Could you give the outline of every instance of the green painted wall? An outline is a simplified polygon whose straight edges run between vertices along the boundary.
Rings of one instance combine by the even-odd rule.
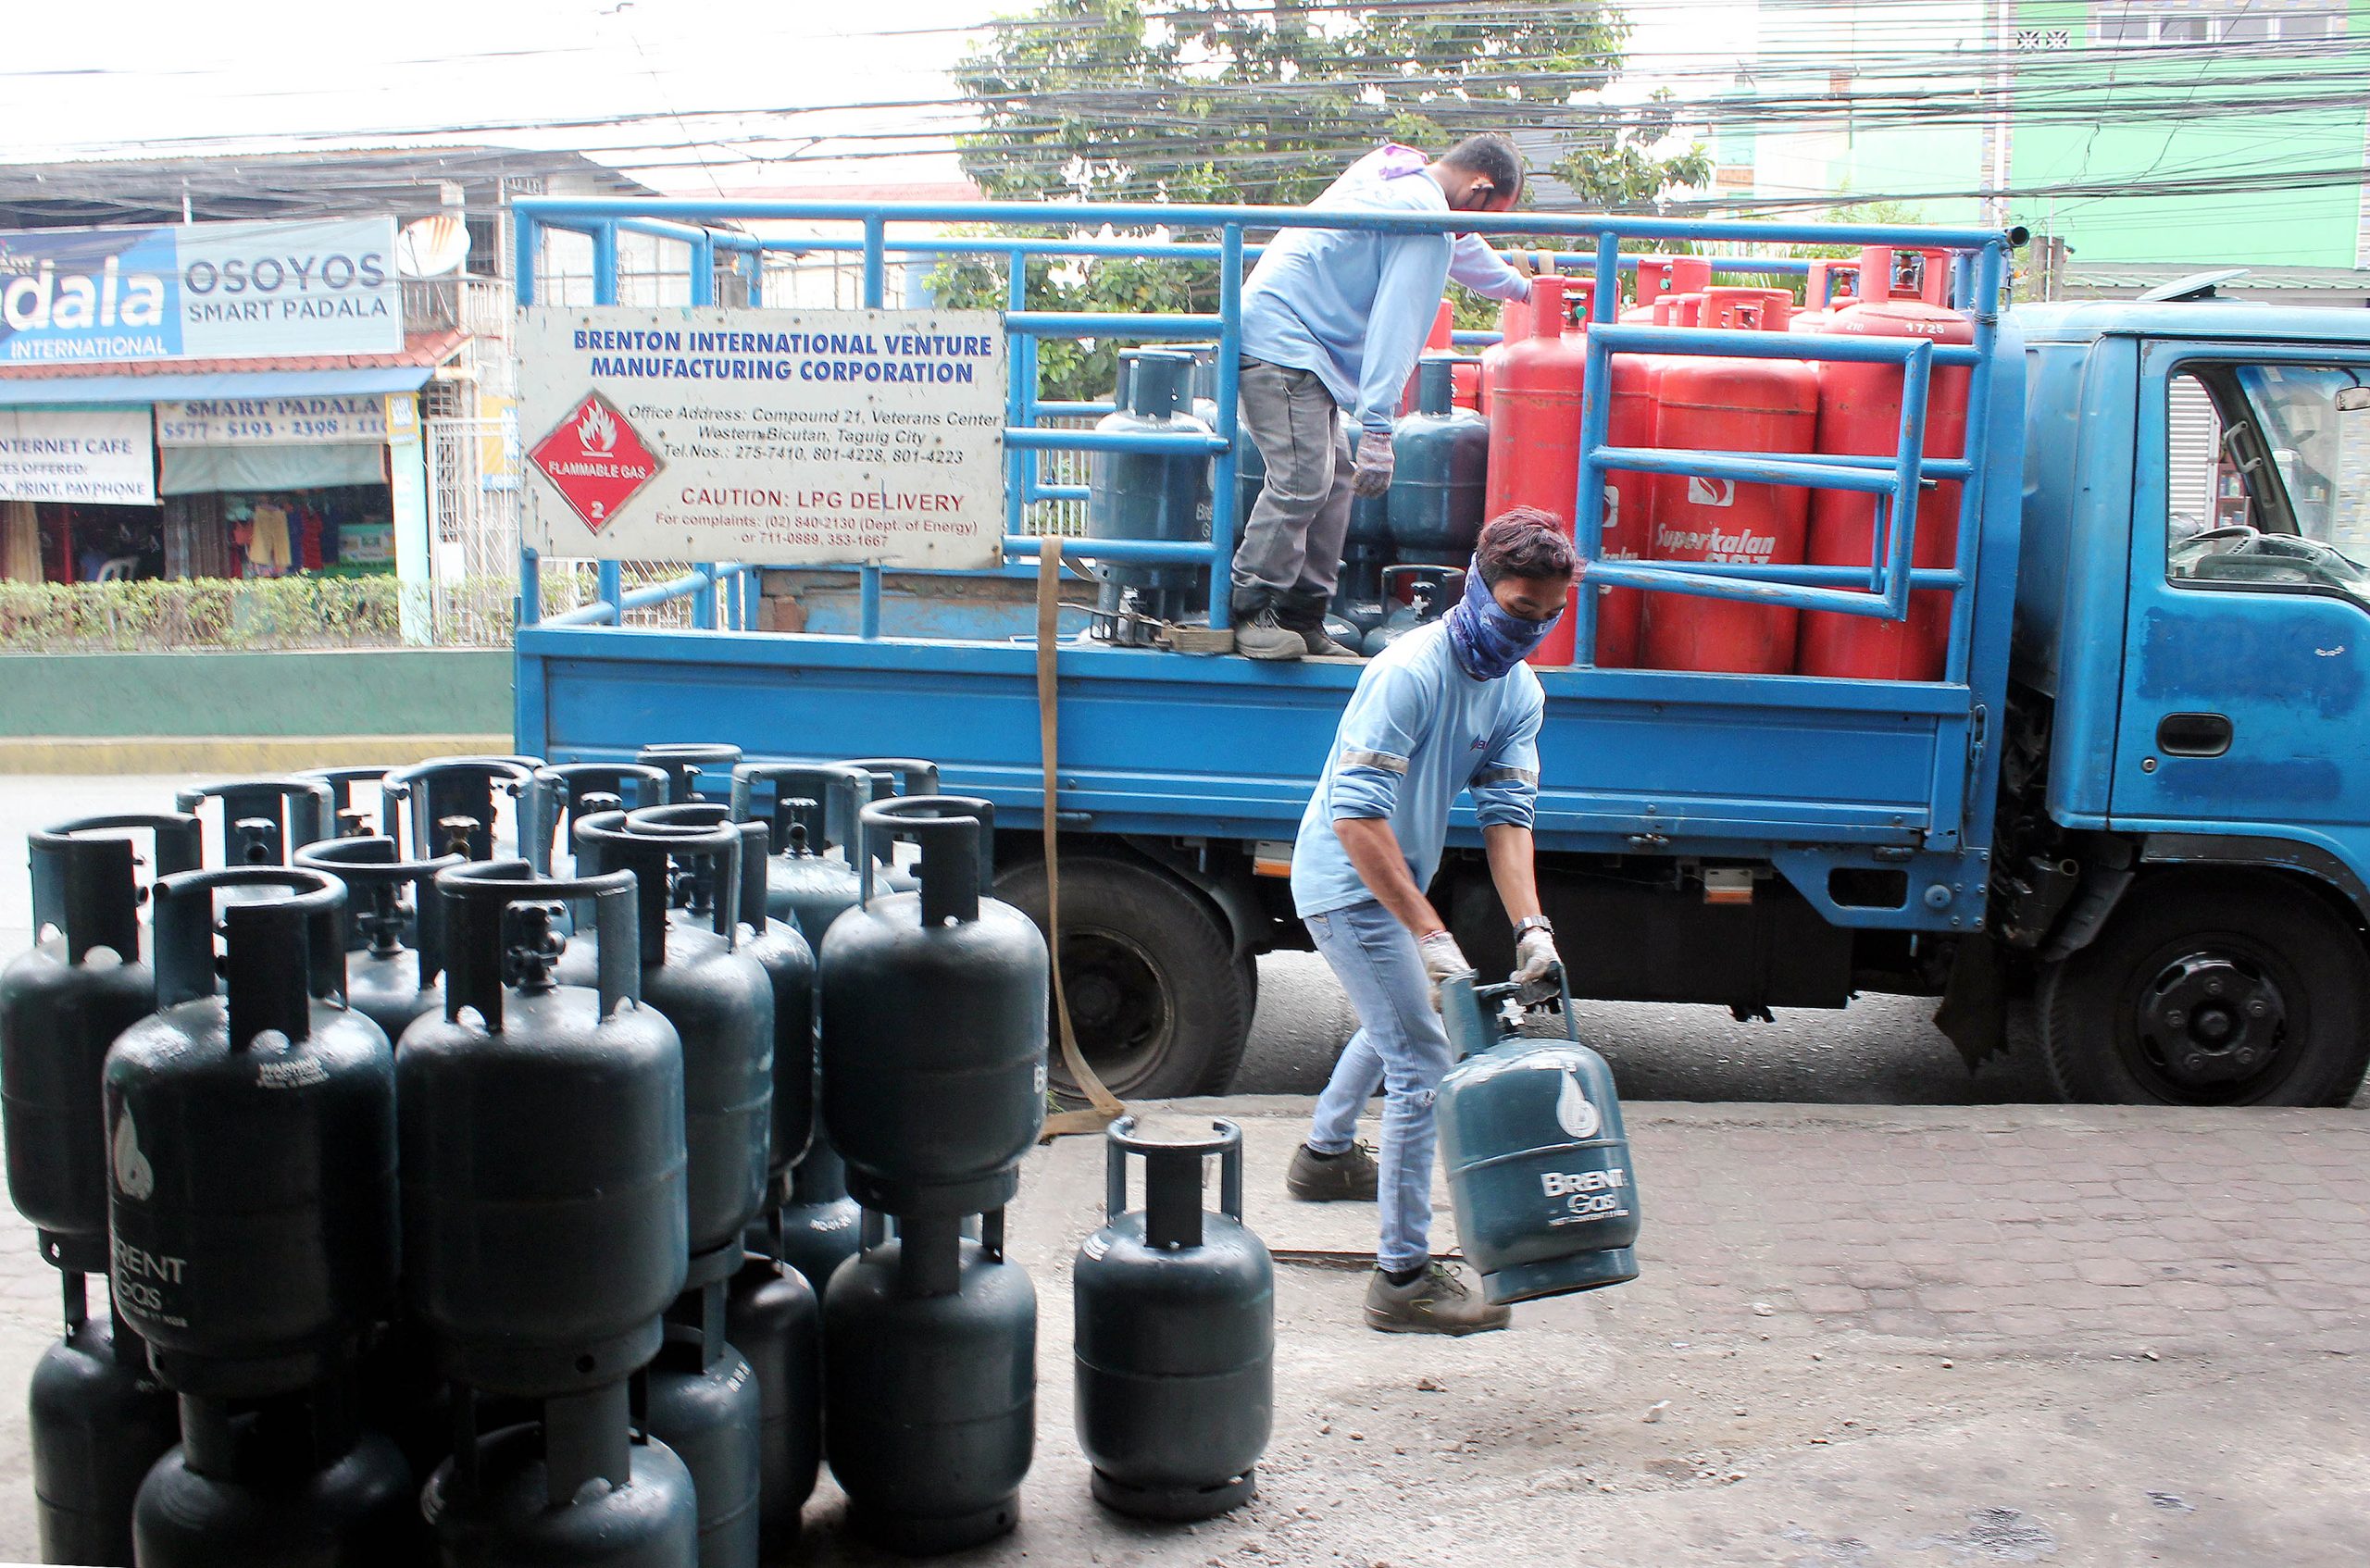
[[[2097,34],[2098,6],[2075,0],[2023,0],[2016,12],[2019,28],[2070,30],[2074,52],[2023,56],[2034,77],[2099,83],[2115,68],[2121,84],[2144,68],[2144,85],[2116,88],[2106,113],[2087,123],[2055,122],[2045,93],[2021,80],[2011,143],[2012,185],[2031,194],[2018,199],[2015,220],[2071,243],[2077,266],[2126,262],[2352,267],[2356,261],[2362,194],[2358,180],[2279,190],[2283,177],[2362,168],[2365,131],[2363,93],[2349,88],[2370,61],[2370,4],[2350,6],[2350,49],[2332,48],[2319,57],[2269,59],[2239,50],[2107,50],[2089,47]],[[2051,192],[2054,187],[2231,176],[2234,183],[2210,193],[2136,196]],[[2249,106],[2303,93],[2340,95],[2344,103],[2283,111]]]
[[[0,655],[0,737],[380,736],[507,733],[512,726],[512,655],[505,650],[367,650],[311,652]]]

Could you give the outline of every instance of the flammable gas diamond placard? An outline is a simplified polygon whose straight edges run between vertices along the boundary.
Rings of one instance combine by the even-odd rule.
[[[569,415],[530,450],[528,458],[544,474],[590,530],[597,535],[626,504],[665,467],[618,410],[596,392],[585,395]]]

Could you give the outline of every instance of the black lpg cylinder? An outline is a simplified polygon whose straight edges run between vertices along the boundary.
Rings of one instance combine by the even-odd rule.
[[[918,890],[867,897],[862,908],[835,923],[823,944],[820,965],[823,1116],[832,1141],[846,1164],[848,1187],[860,1204],[902,1216],[921,1213],[968,1214],[1001,1208],[1017,1189],[1017,1165],[1042,1131],[1047,1079],[1048,951],[1031,918],[980,890],[992,883],[992,807],[989,802],[961,797],[919,797],[869,804],[861,815],[867,845],[877,849],[902,836],[920,844]]]
[[[659,768],[632,764],[577,763],[546,765],[536,772],[537,836],[533,845],[522,844],[519,851],[540,875],[570,875],[573,868],[573,828],[582,817],[598,810],[649,807],[667,803],[668,776]]]
[[[684,1066],[692,1286],[727,1277],[740,1267],[743,1230],[763,1206],[770,1144],[774,1016],[771,982],[757,961],[739,950],[736,919],[742,836],[729,823],[705,832],[643,831],[630,827],[624,813],[586,816],[575,828],[580,865],[630,872],[637,877],[642,1000],[672,1022],[680,1039]],[[668,918],[678,867],[711,876],[716,893],[706,919]],[[595,952],[577,943],[560,960],[555,976],[564,984],[582,984],[595,965]]]
[[[766,907],[767,828],[760,822],[733,821],[724,803],[697,802],[628,814],[628,825],[639,829],[706,832],[730,822],[742,840],[737,917],[739,951],[757,963],[767,975],[773,1000],[772,1081],[766,1207],[777,1206],[789,1196],[789,1171],[805,1153],[815,1127],[815,958],[805,940],[790,923],[769,919]],[[692,913],[706,913],[701,901],[717,897],[712,879],[701,878],[692,883]]]
[[[842,765],[745,765],[735,770],[732,801],[734,820],[756,818],[759,790],[770,789],[770,841],[766,880],[767,913],[796,927],[817,949],[834,919],[862,901],[861,886],[855,865],[859,812],[873,796],[873,776],[860,768]],[[829,851],[846,845],[844,859],[830,859]]]
[[[176,1400],[149,1372],[144,1344],[118,1317],[89,1315],[82,1274],[66,1275],[67,1333],[37,1363],[31,1380],[29,1432],[37,1530],[43,1562],[130,1568],[133,1562],[132,1515],[138,1490],[152,1466],[181,1440]]]
[[[852,1524],[892,1549],[920,1555],[962,1549],[1008,1532],[1018,1521],[1018,1488],[1033,1457],[1036,1318],[1035,1293],[1023,1269],[1004,1258],[1001,1210],[985,1216],[981,1241],[965,1239],[956,1215],[902,1216],[899,1236],[868,1248],[834,1275],[825,1296],[825,1449],[834,1477],[850,1497]]]
[[[692,1479],[680,1458],[662,1441],[632,1429],[625,1383],[617,1381],[580,1395],[546,1401],[542,1421],[508,1426],[472,1440],[432,1476],[418,1500],[443,1568],[688,1568],[697,1557],[698,1512]]]
[[[1242,1225],[1241,1134],[1235,1122],[1165,1117],[1152,1123],[1129,1114],[1108,1128],[1107,1224],[1081,1245],[1074,1270],[1076,1425],[1097,1499],[1116,1512],[1178,1522],[1210,1517],[1247,1502],[1255,1493],[1255,1465],[1271,1434],[1274,1333],[1274,1269],[1266,1245]],[[1127,1209],[1127,1159],[1132,1153],[1145,1160],[1144,1207]],[[1218,1213],[1204,1211],[1204,1163],[1214,1154],[1222,1163]]]
[[[135,1557],[143,1568],[418,1568],[425,1544],[412,1471],[394,1443],[379,1433],[355,1429],[346,1415],[314,1398],[282,1397],[249,1410],[189,1397],[181,1401],[181,1444],[157,1462],[140,1488],[134,1517]]]
[[[192,815],[93,816],[29,834],[35,944],[0,971],[0,1112],[10,1197],[35,1228],[44,1258],[56,1267],[85,1275],[107,1270],[107,1150],[101,1089],[106,1053],[118,1033],[156,1010],[155,977],[143,955],[134,832],[152,836],[152,876],[194,870],[202,854],[200,820]]]
[[[377,1024],[343,1007],[343,886],[327,874],[298,869],[242,868],[167,876],[154,887],[157,1014],[127,1028],[107,1054],[104,1110],[110,1140],[111,1294],[126,1320],[149,1344],[156,1371],[177,1392],[229,1398],[269,1397],[318,1382],[350,1355],[359,1336],[392,1308],[396,1258],[395,1101],[392,1048]],[[218,993],[215,941],[218,894],[245,894],[219,910],[226,936]]]
[[[635,755],[636,764],[659,769],[668,779],[666,803],[687,803],[703,798],[697,784],[703,777],[719,780],[719,787],[708,792],[708,798],[721,800],[729,793],[729,782],[742,757],[741,748],[730,744],[704,742],[662,742],[644,745]]]
[[[208,801],[218,805],[218,820],[212,863],[220,867],[285,865],[292,851],[319,840],[335,832],[331,787],[317,778],[268,776],[218,781],[176,791],[175,811],[200,815]]]
[[[639,997],[636,882],[626,873],[565,881],[535,879],[523,861],[455,867],[438,877],[447,922],[446,1007],[408,1029],[395,1067],[401,1114],[405,1302],[433,1337],[444,1374],[477,1388],[521,1397],[580,1389],[622,1378],[656,1352],[662,1312],[683,1288],[687,1247],[682,1051],[674,1026]],[[564,940],[553,927],[557,899],[588,901],[601,939],[591,987],[556,984],[553,969]]]
[[[297,852],[293,864],[337,877],[349,890],[344,927],[347,1006],[375,1021],[396,1042],[413,1021],[443,1008],[443,910],[432,890],[434,877],[443,869],[465,863],[463,855],[453,853],[424,861],[403,861],[395,840],[373,835],[327,840]]]
[[[296,777],[321,782],[330,789],[331,835],[336,838],[367,836],[372,832],[374,816],[380,825],[378,831],[391,831],[390,814],[397,809],[386,790],[386,777],[394,770],[395,765],[352,765],[301,769]],[[368,786],[378,792],[368,807],[357,803],[359,786]]]
[[[665,1342],[646,1373],[646,1427],[680,1458],[694,1485],[698,1515],[698,1568],[756,1568],[759,1557],[763,1397],[757,1375],[741,1350],[725,1338],[728,1280],[717,1280],[686,1294],[668,1313]]]
[[[759,1537],[761,1550],[769,1556],[795,1543],[800,1532],[800,1510],[813,1490],[820,1459],[821,1367],[818,1299],[799,1273],[768,1255],[751,1251],[730,1284],[726,1303],[725,1338],[745,1359],[755,1375],[760,1395]]]
[[[876,757],[851,760],[839,765],[865,771],[872,779],[871,801],[940,795],[940,774],[936,764],[917,758]],[[894,840],[867,842],[859,815],[850,833],[848,857],[852,862],[859,859],[859,851],[871,855],[881,868],[878,880],[893,891],[909,892],[917,885],[914,875],[897,862]]]

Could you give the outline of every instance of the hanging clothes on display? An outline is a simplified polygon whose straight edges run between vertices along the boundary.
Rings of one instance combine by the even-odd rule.
[[[255,505],[249,526],[250,535],[246,547],[250,576],[276,576],[283,574],[294,564],[291,544],[288,512],[277,503],[260,502]]]

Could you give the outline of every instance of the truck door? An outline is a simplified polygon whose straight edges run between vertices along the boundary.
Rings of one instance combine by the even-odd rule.
[[[2298,348],[2156,343],[2143,356],[2127,637],[2109,815],[2118,828],[2286,837],[2339,852],[2370,842],[2370,355]]]

